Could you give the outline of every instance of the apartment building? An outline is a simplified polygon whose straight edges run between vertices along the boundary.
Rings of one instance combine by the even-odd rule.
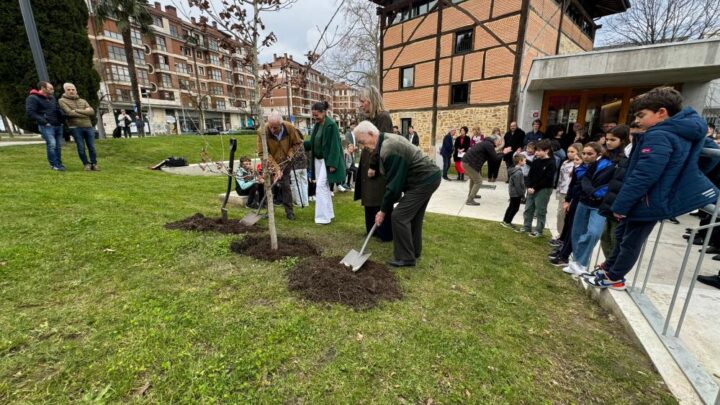
[[[459,126],[478,127],[487,134],[495,127],[505,130],[509,121],[517,119],[518,97],[525,82],[534,58],[553,55],[579,53],[591,50],[598,25],[594,22],[597,18],[624,11],[630,6],[627,0],[455,0],[447,1],[425,0],[371,0],[377,4],[382,33],[381,42],[382,90],[386,106],[390,111],[395,125],[401,126],[403,134],[411,124],[420,135],[422,147],[429,152],[449,128]]]
[[[308,128],[312,126],[311,106],[318,101],[329,101],[332,115],[333,103],[332,81],[320,72],[312,68],[307,71],[305,85],[301,87],[300,73],[305,69],[304,65],[294,60],[292,55],[283,54],[279,56],[275,54],[269,66],[270,73],[277,78],[278,86],[271,90],[269,94],[264,97],[261,103],[264,117],[276,110],[286,116],[290,115],[297,127]]]
[[[252,124],[249,100],[253,98],[255,82],[249,68],[241,65],[243,46],[214,27],[202,27],[193,17],[190,22],[180,18],[175,7],[169,6],[163,8],[157,1],[149,10],[153,18],[154,36],[144,36],[136,29],[132,30],[133,45],[137,74],[142,97],[143,110],[152,133],[192,133],[200,128],[200,106],[203,111],[205,127],[223,130],[245,127]],[[98,30],[92,14],[88,23],[88,33],[95,52],[95,64],[102,78],[101,89],[103,96],[100,107],[109,113],[104,120],[106,130],[113,131],[115,123],[113,117],[121,108],[132,112],[133,106],[128,66],[121,36],[113,20],[106,21]]]
[[[358,90],[343,82],[335,83],[332,88],[333,94],[333,117],[341,128],[349,126],[350,123],[357,120],[357,113],[359,105],[359,94]]]

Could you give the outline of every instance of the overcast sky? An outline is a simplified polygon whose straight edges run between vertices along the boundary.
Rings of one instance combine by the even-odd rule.
[[[323,28],[339,4],[339,0],[298,0],[291,9],[265,13],[263,19],[268,31],[274,32],[278,40],[276,44],[262,52],[260,56],[260,62],[270,62],[274,53],[281,54],[286,52],[292,55],[296,61],[305,62],[305,54],[314,47],[319,37],[319,33],[316,26]],[[175,5],[178,9],[183,8],[190,15],[199,16],[197,9],[190,9],[187,5],[187,0],[155,0],[164,5]],[[221,5],[220,0],[209,0],[215,4]],[[341,15],[337,15],[336,21],[341,21]],[[179,9],[178,16],[182,15]],[[149,0],[151,4],[155,1]]]
[[[274,53],[279,55],[286,52],[292,55],[296,61],[305,62],[305,54],[314,47],[319,36],[318,25],[322,30],[339,4],[339,0],[298,0],[291,9],[265,13],[264,22],[268,30],[274,32],[278,39],[278,43],[260,53],[260,63],[270,62]],[[179,8],[184,8],[185,12],[196,16],[200,14],[196,9],[190,9],[187,5],[187,0],[156,0],[165,5],[174,5]],[[601,43],[603,28],[597,31],[597,43]],[[209,0],[214,4],[221,4],[221,0]],[[338,15],[335,20],[340,22],[342,16]],[[177,14],[182,15],[180,9]]]

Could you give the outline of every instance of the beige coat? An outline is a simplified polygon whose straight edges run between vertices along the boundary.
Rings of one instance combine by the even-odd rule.
[[[67,117],[67,123],[68,127],[88,128],[92,127],[91,117],[95,114],[94,110],[84,99],[77,97],[70,97],[64,94],[59,101],[59,105]]]

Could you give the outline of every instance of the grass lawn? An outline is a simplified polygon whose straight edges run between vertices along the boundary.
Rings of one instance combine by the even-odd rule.
[[[546,263],[547,243],[504,230],[496,223],[430,214],[426,217],[424,253],[418,267],[396,271],[406,297],[360,313],[342,306],[309,303],[288,292],[286,273],[295,260],[269,264],[231,253],[228,246],[235,236],[165,230],[162,225],[197,213],[219,216],[218,193],[224,191],[225,180],[218,177],[180,177],[146,169],[169,155],[182,155],[195,163],[205,142],[214,158],[222,158],[221,137],[184,136],[98,141],[100,172],[83,172],[72,144],[63,149],[67,172],[49,171],[42,145],[0,148],[2,174],[0,208],[0,403],[134,402],[231,403],[676,403],[659,376],[620,326],[574,286],[570,279]],[[297,209],[298,220],[291,224],[279,215],[279,234],[310,238],[324,248],[324,255],[342,255],[361,244],[364,229],[362,208],[347,193],[336,196],[336,222],[326,227],[313,224],[313,208]],[[369,248],[375,260],[388,260],[392,246],[371,241]],[[253,137],[239,137],[239,150],[250,154],[255,143]],[[230,216],[240,218],[246,212],[234,209]]]

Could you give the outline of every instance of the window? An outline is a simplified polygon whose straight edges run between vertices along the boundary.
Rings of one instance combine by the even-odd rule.
[[[220,66],[220,61],[218,55],[212,54],[209,55],[209,60],[211,64],[218,66]]]
[[[125,89],[116,88],[115,90],[115,94],[114,101],[129,101],[131,100],[130,91],[131,90]]]
[[[140,84],[145,85],[149,85],[149,80],[148,71],[141,69],[137,70],[136,71],[138,82]]]
[[[136,29],[132,29],[131,32],[131,40],[134,45],[142,45],[142,35],[140,31]]]
[[[179,86],[181,90],[188,90],[192,89],[192,82],[186,79],[179,79]]]
[[[211,50],[217,51],[219,49],[217,40],[211,39],[209,39],[208,44],[208,48]]]
[[[153,15],[153,25],[157,26],[158,27],[163,27],[163,22],[162,17]]]
[[[176,69],[175,69],[177,73],[182,74],[188,74],[187,67],[187,65],[183,63],[177,63],[175,66]]]
[[[201,76],[204,76],[205,72],[204,74],[204,68],[202,67],[197,67],[198,74]]]
[[[161,73],[161,86],[165,88],[171,88],[173,87],[172,83],[172,79],[170,75],[170,74],[165,73]]]
[[[168,56],[162,55],[158,55],[158,59],[157,57],[158,63],[157,68],[163,70],[170,71],[169,60]]]
[[[103,34],[103,36],[117,40],[122,41],[122,36],[118,33],[107,30],[105,30]]]
[[[124,48],[116,46],[108,45],[107,49],[109,58],[113,60],[122,61],[122,62],[126,62],[126,55],[124,49]]]
[[[124,66],[114,65],[108,65],[106,69],[107,74],[113,81],[128,82],[130,81],[128,68]]]
[[[247,101],[243,100],[241,100],[239,104],[241,108],[246,108],[247,106]]]
[[[222,95],[223,93],[222,87],[218,86],[211,86],[210,89],[210,93],[214,95]]]
[[[167,50],[165,38],[161,36],[156,36],[156,49],[162,51],[166,52]]]
[[[206,91],[207,91],[207,84],[205,82],[201,82],[200,85],[201,90]]]
[[[208,73],[208,77],[214,80],[218,81],[222,81],[222,76],[220,70],[216,69],[211,69],[209,68],[207,69]]]
[[[401,68],[401,88],[409,88],[414,87],[414,66],[409,67]]]
[[[451,97],[450,104],[467,104],[468,102],[469,85],[466,83],[459,84],[455,84],[451,86]]]
[[[171,24],[170,27],[170,35],[174,37],[179,37],[177,28],[176,26]]]
[[[192,50],[189,48],[185,47],[181,47],[181,50],[184,56],[188,56],[188,57],[192,56]]]
[[[225,101],[216,101],[216,109],[219,110],[225,110],[226,108],[226,106]]]
[[[473,29],[458,31],[456,34],[454,52],[455,54],[468,52],[472,50],[473,46]]]
[[[143,50],[141,49],[134,49],[134,58],[136,63],[141,62],[145,63],[145,54]]]

